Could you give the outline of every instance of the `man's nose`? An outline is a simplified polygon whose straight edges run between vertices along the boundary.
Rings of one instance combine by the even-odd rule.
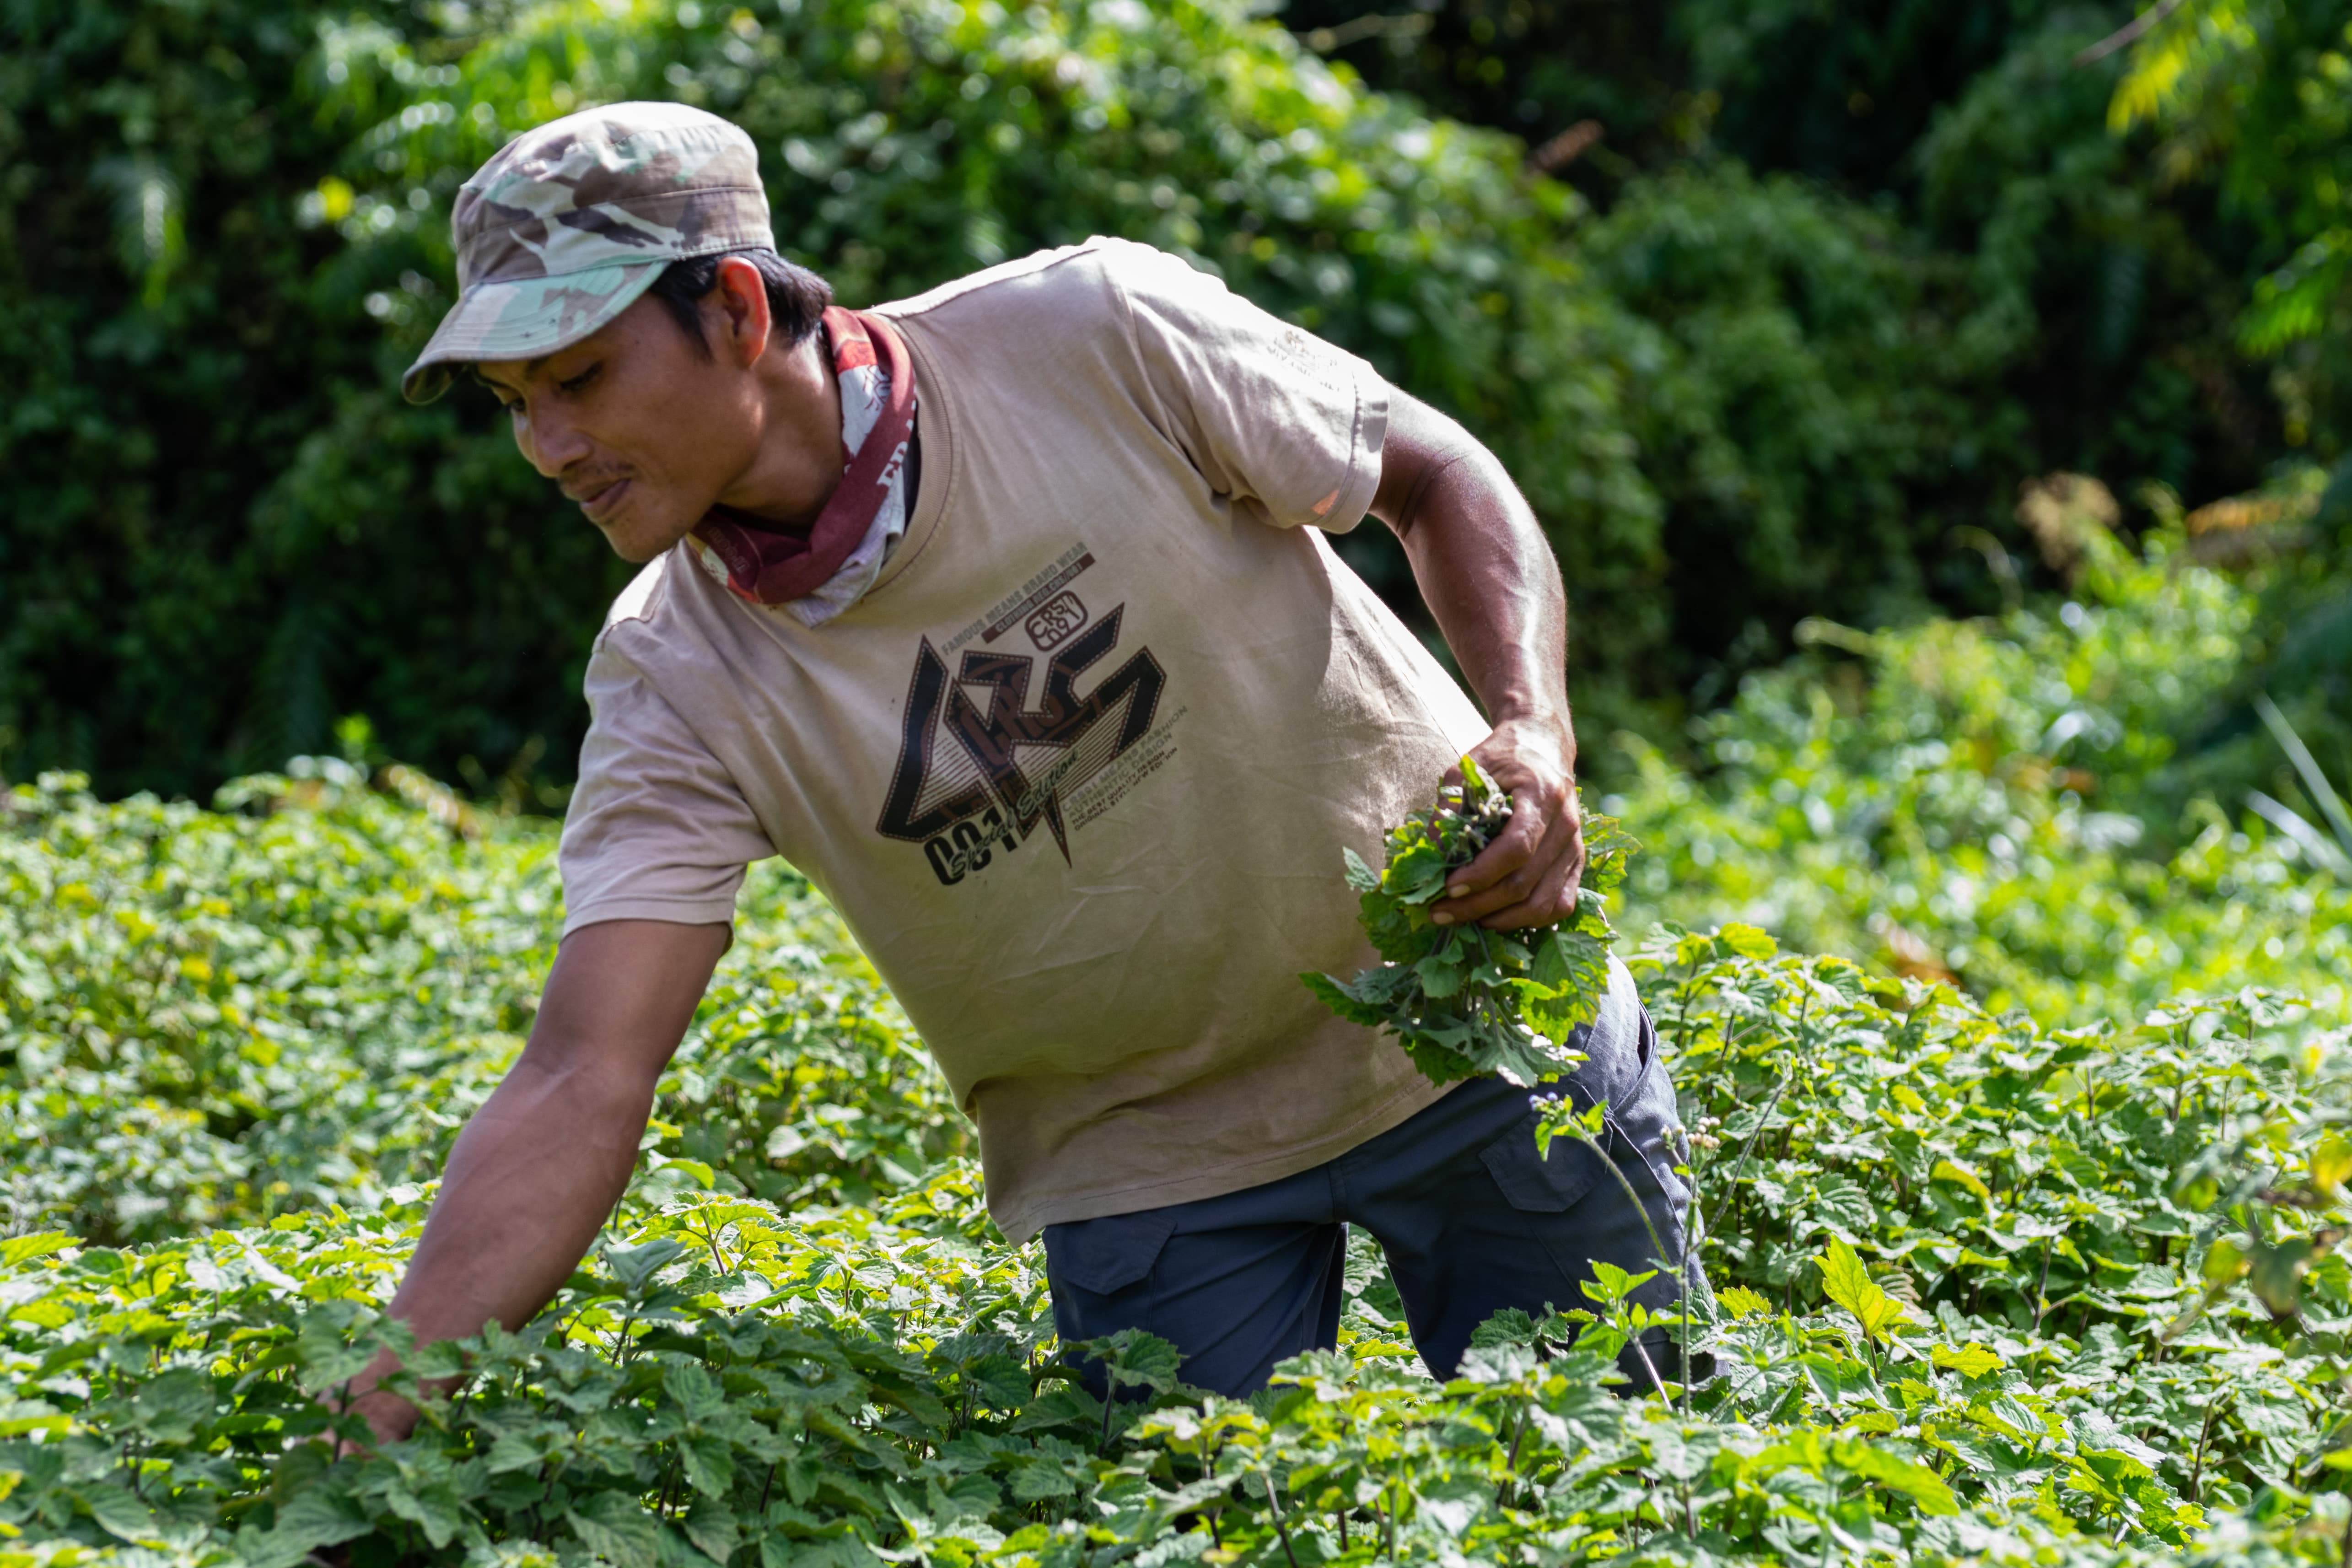
[[[557,409],[533,406],[515,426],[515,438],[521,453],[543,477],[559,479],[567,469],[590,455],[591,442]]]

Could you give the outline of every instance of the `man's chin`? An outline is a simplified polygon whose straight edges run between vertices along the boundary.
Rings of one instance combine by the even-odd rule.
[[[648,526],[632,518],[620,518],[596,523],[616,555],[634,564],[644,564],[663,553],[691,531],[691,522],[672,526],[657,525]]]

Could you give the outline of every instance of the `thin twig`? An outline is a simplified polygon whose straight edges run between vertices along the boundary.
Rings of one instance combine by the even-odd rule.
[[[1591,1150],[1617,1181],[1642,1222],[1653,1246],[1652,1259],[1663,1267],[1672,1267],[1666,1256],[1667,1250],[1639,1196],[1617,1163],[1609,1153],[1600,1139],[1584,1131],[1580,1123],[1570,1122],[1570,1135]],[[1604,1131],[1625,1139],[1639,1159],[1640,1151],[1604,1110],[1602,1124]]]
[[[1727,1185],[1734,1189],[1757,1142],[1769,1124],[1780,1099],[1795,1075],[1796,1064],[1793,1058],[1767,1104],[1756,1128],[1752,1131],[1728,1179]]]
[[[1666,1392],[1662,1379],[1640,1338],[1636,1336],[1629,1336],[1629,1344],[1638,1356],[1662,1402],[1671,1406],[1671,1397]]]
[[[2207,1446],[2215,1421],[2226,1399],[2210,1399],[2194,1455],[2187,1489],[2191,1503],[2200,1503],[2200,1480]]]
[[[1681,1262],[1679,1288],[1679,1305],[1683,1319],[1680,1346],[1681,1364],[1681,1413],[1685,1420],[1689,1419],[1691,1390],[1690,1331],[1691,1272],[1693,1257],[1703,1245],[1706,1235],[1696,1184],[1696,1159],[1688,1131],[1681,1129],[1684,1168],[1689,1174],[1690,1196]]]
[[[1576,1126],[1572,1135],[1591,1148],[1613,1175],[1642,1222],[1654,1247],[1653,1259],[1661,1265],[1671,1268],[1665,1246],[1627,1175],[1598,1140]],[[1603,1110],[1603,1128],[1626,1142],[1664,1195],[1664,1186],[1642,1154],[1637,1142]],[[1647,1354],[1637,1340],[1633,1341],[1663,1403],[1672,1408],[1675,1400],[1667,1393]],[[1687,1338],[1689,1324],[1688,1297],[1686,1293],[1676,1301],[1684,1336]],[[1680,1347],[1683,1359],[1684,1390],[1687,1404],[1688,1352],[1686,1343]],[[1682,1258],[1685,1279],[1689,1248],[1687,1234]]]
[[[2158,0],[2157,4],[2104,38],[2078,52],[2073,58],[2073,64],[2078,68],[2088,66],[2131,45],[2158,24],[2179,5],[2182,0]]]
[[[1283,1511],[1276,1494],[1276,1489],[1269,1471],[1262,1467],[1259,1473],[1265,1489],[1270,1510],[1276,1525],[1286,1558],[1292,1568],[1299,1568]]]

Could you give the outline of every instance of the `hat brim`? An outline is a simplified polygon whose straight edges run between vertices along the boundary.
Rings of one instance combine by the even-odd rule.
[[[570,346],[607,325],[646,291],[667,264],[666,259],[619,263],[552,276],[477,283],[449,310],[421,355],[402,377],[402,393],[410,403],[428,404],[441,395],[464,366],[483,362],[537,359]]]

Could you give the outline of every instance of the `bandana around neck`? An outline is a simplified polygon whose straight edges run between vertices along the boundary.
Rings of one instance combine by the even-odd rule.
[[[773,530],[726,509],[715,509],[694,528],[689,538],[701,564],[741,599],[757,605],[785,608],[812,627],[842,612],[868,588],[905,522],[904,480],[916,405],[912,365],[900,335],[880,316],[832,306],[823,315],[841,395],[845,471],[840,483],[805,537]]]

